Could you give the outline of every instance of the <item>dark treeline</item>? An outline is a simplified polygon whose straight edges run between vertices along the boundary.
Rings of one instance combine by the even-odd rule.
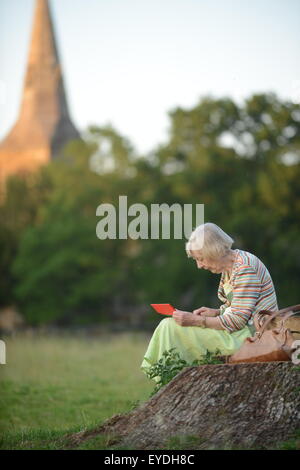
[[[81,141],[70,143],[64,150],[62,158],[53,161],[35,174],[25,178],[13,177],[8,181],[6,197],[1,206],[0,263],[0,306],[15,305],[30,325],[79,325],[109,322],[126,322],[130,325],[152,324],[160,320],[148,304],[155,302],[170,302],[180,309],[189,310],[204,305],[217,308],[220,304],[216,294],[220,276],[196,268],[196,264],[185,255],[185,239],[155,240],[99,240],[96,235],[97,222],[96,209],[101,203],[112,203],[117,209],[120,195],[128,196],[128,204],[143,203],[150,209],[150,204],[205,204],[205,221],[215,222],[235,239],[234,247],[255,253],[267,266],[275,283],[280,307],[299,303],[300,246],[299,235],[300,205],[300,106],[280,99],[273,93],[252,96],[240,106],[228,98],[220,99],[205,97],[192,109],[177,108],[170,112],[170,133],[168,142],[146,156],[137,155],[131,143],[111,127],[89,127]]]

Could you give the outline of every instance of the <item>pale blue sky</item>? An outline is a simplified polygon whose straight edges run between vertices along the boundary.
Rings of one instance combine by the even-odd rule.
[[[119,132],[128,137],[140,152],[147,152],[166,140],[169,121],[167,112],[176,106],[193,107],[202,96],[209,94],[215,97],[229,96],[240,102],[254,92],[274,91],[281,97],[300,102],[300,0],[90,0],[50,0],[67,90],[68,100],[73,121],[81,131],[89,124],[103,125],[110,122]],[[0,139],[4,136],[16,119],[19,109],[33,17],[34,0],[0,0]]]

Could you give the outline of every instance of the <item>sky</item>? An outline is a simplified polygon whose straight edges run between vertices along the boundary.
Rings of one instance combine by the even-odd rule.
[[[216,98],[227,96],[241,103],[254,93],[274,92],[281,98],[300,103],[300,0],[180,0],[50,0],[50,4],[63,71],[71,117],[77,128],[82,131],[92,124],[101,126],[111,124],[124,136],[130,140],[138,152],[146,154],[167,140],[170,121],[168,112],[177,107],[193,108],[202,97],[209,95]],[[0,140],[4,137],[17,119],[20,106],[34,11],[34,0],[0,0]]]

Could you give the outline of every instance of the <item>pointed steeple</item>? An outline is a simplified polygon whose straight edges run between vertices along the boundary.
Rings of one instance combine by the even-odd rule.
[[[33,24],[31,42],[28,61],[29,67],[37,65],[40,66],[46,65],[50,60],[54,65],[59,63],[58,51],[57,50],[53,25],[49,8],[48,0],[36,0],[34,21]]]
[[[4,174],[16,173],[19,169],[28,170],[48,161],[56,156],[61,147],[70,140],[79,138],[79,134],[71,121],[69,114],[62,72],[48,0],[35,0],[35,11],[27,66],[20,112],[18,120],[8,135],[0,145],[0,170]],[[3,165],[8,171],[3,170]]]

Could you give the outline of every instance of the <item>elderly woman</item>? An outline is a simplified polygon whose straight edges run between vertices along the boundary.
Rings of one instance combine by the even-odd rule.
[[[189,240],[186,244],[187,255],[195,260],[198,268],[208,270],[215,274],[221,274],[218,290],[218,298],[224,303],[217,309],[203,306],[191,312],[175,310],[172,317],[167,317],[160,322],[152,337],[142,363],[141,368],[146,372],[149,366],[157,362],[162,356],[163,352],[175,347],[183,359],[190,363],[194,360],[198,359],[208,351],[214,352],[219,348],[221,355],[231,355],[241,346],[245,338],[254,335],[253,316],[262,309],[277,310],[278,308],[274,285],[269,272],[261,260],[253,254],[243,250],[231,248],[234,240],[219,227],[212,223],[206,223],[197,227],[192,233]]]

